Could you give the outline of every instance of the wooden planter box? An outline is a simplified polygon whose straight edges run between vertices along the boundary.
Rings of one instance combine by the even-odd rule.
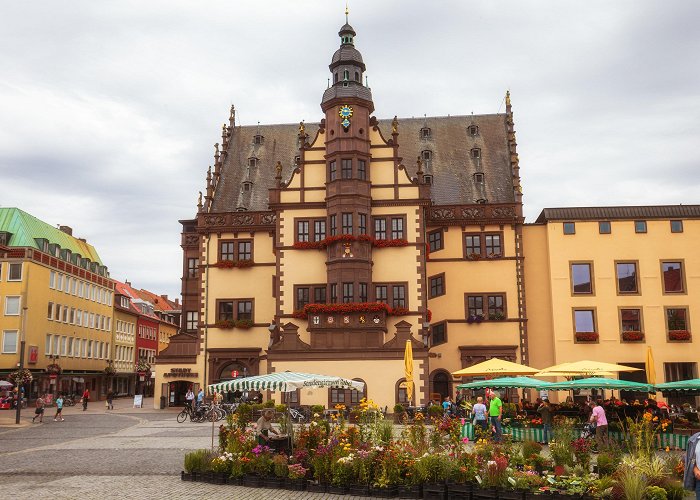
[[[423,498],[427,500],[445,500],[447,497],[447,485],[444,483],[427,483],[423,485]]]
[[[371,487],[371,497],[388,498],[393,498],[398,496],[398,486],[394,486],[390,487],[383,488],[377,487]]]
[[[447,487],[447,498],[450,500],[471,500],[472,496],[472,492],[473,486],[471,483],[456,483],[448,482]]]
[[[306,489],[307,481],[304,479],[291,479],[287,478],[284,483],[284,487],[286,490],[297,491],[302,491]]]
[[[264,478],[260,476],[249,474],[243,476],[242,481],[242,485],[248,487],[253,487],[258,488],[263,487],[264,483]]]
[[[361,496],[366,496],[364,497],[370,496],[371,492],[369,485],[359,484],[351,484],[349,487],[348,492],[350,495]]]
[[[410,499],[418,499],[422,498],[422,485],[413,485],[411,486],[407,485],[403,485],[398,487],[398,494],[399,498]]]
[[[307,484],[306,490],[310,492],[321,493],[326,493],[327,489],[327,485],[323,484],[313,481],[308,481]]]
[[[348,492],[348,487],[344,486],[339,486],[329,485],[327,489],[327,493],[329,494],[342,495],[346,495]]]
[[[285,478],[273,476],[265,477],[263,483],[265,488],[270,488],[274,489],[283,488],[285,483]]]

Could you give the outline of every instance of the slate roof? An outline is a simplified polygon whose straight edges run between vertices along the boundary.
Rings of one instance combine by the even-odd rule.
[[[693,218],[700,218],[700,205],[661,205],[659,206],[623,206],[601,207],[575,207],[545,208],[537,218],[536,223],[565,220],[571,221],[582,220],[623,220],[646,219]]]
[[[0,208],[0,232],[8,232],[12,234],[7,246],[14,247],[29,247],[42,250],[34,239],[45,239],[52,243],[57,244],[63,249],[67,249],[74,253],[79,254],[83,257],[102,265],[100,258],[93,246],[72,236],[18,208]]]
[[[506,114],[493,114],[399,119],[399,153],[410,174],[415,176],[417,157],[425,150],[431,151],[432,158],[424,167],[424,172],[433,176],[432,195],[434,203],[441,205],[458,204],[472,204],[483,198],[490,203],[515,203],[515,198],[512,183],[512,172],[506,133]],[[238,210],[259,211],[268,210],[268,190],[275,185],[275,167],[277,160],[283,164],[282,180],[290,179],[294,166],[294,157],[299,155],[297,141],[298,123],[291,124],[240,126],[235,127],[228,145],[228,153],[221,169],[221,177],[213,198],[211,212],[230,212]],[[391,119],[379,120],[379,128],[386,139],[391,138]],[[310,143],[315,137],[319,126],[305,125]],[[476,183],[473,175],[478,172],[484,173],[485,179],[483,184]],[[420,132],[423,127],[431,128],[430,138],[422,139]],[[477,159],[471,157],[472,148],[480,148],[481,158]],[[468,128],[472,124],[479,128],[476,136],[469,135]],[[263,136],[263,144],[254,144],[254,138],[258,133]],[[249,158],[257,157],[257,165],[248,167]],[[250,191],[244,190],[244,182],[252,182]]]

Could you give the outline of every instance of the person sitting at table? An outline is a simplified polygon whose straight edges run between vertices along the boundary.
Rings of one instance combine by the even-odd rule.
[[[270,439],[269,434],[271,432],[276,435],[280,435],[272,426],[272,420],[274,413],[272,409],[265,409],[258,420],[256,425],[256,429],[257,443],[263,445],[267,445]]]

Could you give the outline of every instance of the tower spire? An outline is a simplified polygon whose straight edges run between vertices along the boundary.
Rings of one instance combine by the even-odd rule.
[[[346,0],[346,6],[345,10],[346,24],[349,24],[348,15],[349,17],[349,12],[348,1]]]

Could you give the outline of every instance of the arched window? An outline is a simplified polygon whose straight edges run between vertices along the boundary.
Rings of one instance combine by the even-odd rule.
[[[396,404],[400,404],[405,407],[409,405],[410,403],[407,396],[407,392],[406,388],[401,386],[406,380],[405,378],[401,378],[396,382],[395,391],[395,398]],[[415,393],[414,398],[415,400]]]
[[[359,72],[355,72],[355,80],[356,82],[360,82],[360,76]]]
[[[350,80],[349,79],[349,70],[345,69],[343,73],[343,79],[346,81]]]
[[[334,74],[334,83],[337,83],[339,79],[339,76],[337,72],[335,73]]]
[[[331,409],[338,404],[344,404],[346,407],[358,405],[361,399],[366,398],[367,392],[367,384],[361,378],[354,378],[353,380],[365,383],[363,392],[352,389],[332,388],[329,389],[329,409]]]

